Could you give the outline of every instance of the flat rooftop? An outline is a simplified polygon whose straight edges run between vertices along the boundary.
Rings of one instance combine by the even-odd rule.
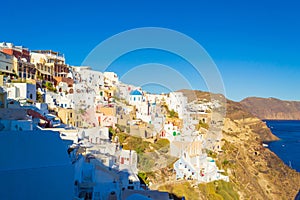
[[[25,109],[21,109],[17,108],[19,109],[7,108],[0,108],[0,121],[1,119],[12,120],[27,120],[30,118],[27,115],[27,111]]]

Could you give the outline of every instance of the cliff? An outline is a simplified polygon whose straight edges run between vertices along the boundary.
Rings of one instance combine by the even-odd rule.
[[[262,146],[262,138],[258,126],[254,128],[250,125],[253,123],[257,123],[257,118],[250,118],[239,120],[234,120],[226,117],[224,125],[223,136],[224,144],[222,148],[224,152],[218,155],[218,163],[221,163],[224,169],[226,169],[230,177],[230,181],[238,192],[241,199],[294,199],[300,187],[300,174],[294,170],[285,165],[282,160],[279,159],[278,156],[268,149]]]
[[[261,119],[272,119],[291,120],[300,120],[300,102],[296,101],[285,101],[273,98],[266,98],[250,97],[245,99],[240,102],[243,107],[255,116]]]
[[[238,122],[244,126],[248,126],[251,130],[259,135],[262,141],[270,141],[279,140],[277,139],[279,138],[272,134],[272,133],[265,123],[261,121],[261,120],[244,108],[242,104],[233,101],[227,100],[226,107],[226,117],[236,122]]]
[[[260,120],[262,118],[259,118],[254,114],[248,111],[251,110],[246,108],[245,107],[242,103],[236,102],[226,99],[225,98],[226,117],[228,118],[235,121],[240,121],[245,125],[249,126],[253,131],[260,135],[260,138],[264,141],[271,141],[278,140],[278,138],[274,135],[272,133],[265,123]],[[186,90],[180,90],[184,95],[188,97],[188,102],[198,99],[199,100],[211,100],[211,97],[218,97],[223,96],[221,97],[226,98],[222,95],[218,94],[214,94],[207,92],[200,91]]]
[[[218,165],[226,171],[230,178],[230,182],[234,190],[238,192],[239,196],[239,199],[294,199],[300,188],[300,173],[299,173],[285,165],[282,160],[279,159],[277,155],[268,149],[262,146],[263,141],[270,140],[274,140],[278,139],[263,122],[251,113],[240,103],[227,100],[226,103],[226,116],[224,120],[223,133],[223,140],[224,144],[222,148],[223,152],[219,153],[216,161]],[[197,96],[197,98],[209,98],[209,93],[197,91],[193,91],[194,95],[189,96]]]
[[[223,137],[222,151],[218,152],[212,152],[211,156],[213,156],[219,169],[224,169],[224,173],[229,176],[231,182],[217,181],[205,184],[198,184],[194,181],[190,180],[175,180],[175,176],[173,168],[173,162],[169,162],[168,166],[155,171],[147,172],[141,175],[145,181],[151,184],[150,188],[154,190],[166,191],[174,195],[174,199],[180,199],[183,195],[187,200],[224,199],[264,199],[268,200],[279,199],[286,199],[293,200],[299,191],[300,185],[300,174],[287,166],[279,159],[277,155],[262,145],[263,141],[270,140],[275,140],[279,138],[274,136],[264,122],[252,114],[240,103],[226,100],[226,114],[223,121],[222,133]],[[221,96],[218,94],[211,94],[207,92],[184,90],[180,90],[188,97],[188,101],[197,100],[210,100],[211,95]],[[149,158],[148,163],[158,164],[158,160],[165,160],[166,157],[157,157],[153,156]],[[155,153],[161,154],[159,151]]]

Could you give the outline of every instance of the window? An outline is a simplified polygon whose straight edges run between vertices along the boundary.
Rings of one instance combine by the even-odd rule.
[[[72,113],[70,113],[70,118],[72,118]]]
[[[8,66],[6,66],[6,70],[8,70]]]

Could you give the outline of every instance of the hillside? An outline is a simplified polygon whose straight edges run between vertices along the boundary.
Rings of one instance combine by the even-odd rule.
[[[255,116],[261,119],[270,119],[295,120],[300,120],[300,102],[296,101],[285,101],[273,98],[266,98],[250,97],[240,101],[241,105]]]
[[[262,138],[260,135],[261,128],[257,126],[254,128],[248,124],[257,123],[257,118],[250,118],[239,120],[233,120],[226,117],[223,130],[223,135],[225,143],[223,147],[223,153],[218,156],[219,161],[227,171],[230,177],[230,179],[236,190],[239,191],[240,199],[294,199],[300,187],[300,174],[286,166],[278,157],[278,156],[268,149],[262,146]]]
[[[264,199],[268,200],[279,199],[294,199],[300,188],[300,174],[287,166],[269,149],[262,146],[263,141],[268,141],[277,139],[263,122],[245,109],[241,103],[226,100],[226,115],[224,116],[222,132],[223,134],[223,142],[222,151],[218,152],[211,152],[211,156],[215,158],[217,166],[221,169],[224,169],[224,173],[229,176],[231,182],[216,181],[206,184],[198,184],[191,180],[175,180],[175,176],[173,168],[173,158],[167,156],[169,143],[164,140],[156,139],[149,140],[133,138],[127,135],[119,136],[125,148],[134,149],[138,152],[139,158],[139,169],[145,167],[146,171],[139,171],[139,177],[146,183],[150,183],[150,189],[164,191],[166,191],[174,195],[174,199],[180,199],[184,195],[187,200],[224,199]],[[193,100],[210,100],[210,93],[198,91],[181,90],[188,98],[189,102]],[[168,159],[168,166],[155,168],[155,166]],[[148,171],[149,167],[157,170]],[[214,95],[220,96],[218,93]],[[220,109],[221,113],[224,110]]]
[[[245,109],[244,105],[240,103],[236,102],[226,99],[226,117],[232,120],[238,121],[242,121],[245,125],[249,126],[253,131],[260,135],[262,141],[267,141],[278,140],[278,138],[274,135],[272,133],[265,123],[264,123],[252,113],[247,110],[249,109]],[[196,99],[201,100],[205,99],[207,100],[211,100],[211,97],[219,97],[223,95],[217,94],[212,94],[208,92],[199,91],[185,90],[180,90],[184,95],[188,97],[188,102],[192,101]]]
[[[279,139],[271,133],[266,124],[245,109],[242,104],[228,100],[226,101],[226,116],[224,120],[223,135],[224,144],[222,148],[224,151],[217,156],[217,161],[218,165],[225,169],[229,176],[231,185],[235,191],[238,191],[239,199],[294,199],[300,187],[300,174],[287,166],[278,158],[278,156],[268,149],[262,146],[262,142],[268,140],[274,140]],[[188,96],[196,96],[199,98],[209,98],[210,94],[206,92],[194,91],[187,91]],[[209,197],[213,191],[204,195],[206,198],[210,199]],[[214,192],[218,191],[217,186]],[[222,196],[224,200],[227,197]],[[187,92],[182,90],[181,92]]]

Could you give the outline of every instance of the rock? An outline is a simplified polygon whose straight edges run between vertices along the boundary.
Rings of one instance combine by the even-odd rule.
[[[300,120],[300,102],[298,101],[285,101],[273,98],[263,98],[252,97],[244,99],[240,102],[242,106],[255,116],[261,119],[294,120]]]

